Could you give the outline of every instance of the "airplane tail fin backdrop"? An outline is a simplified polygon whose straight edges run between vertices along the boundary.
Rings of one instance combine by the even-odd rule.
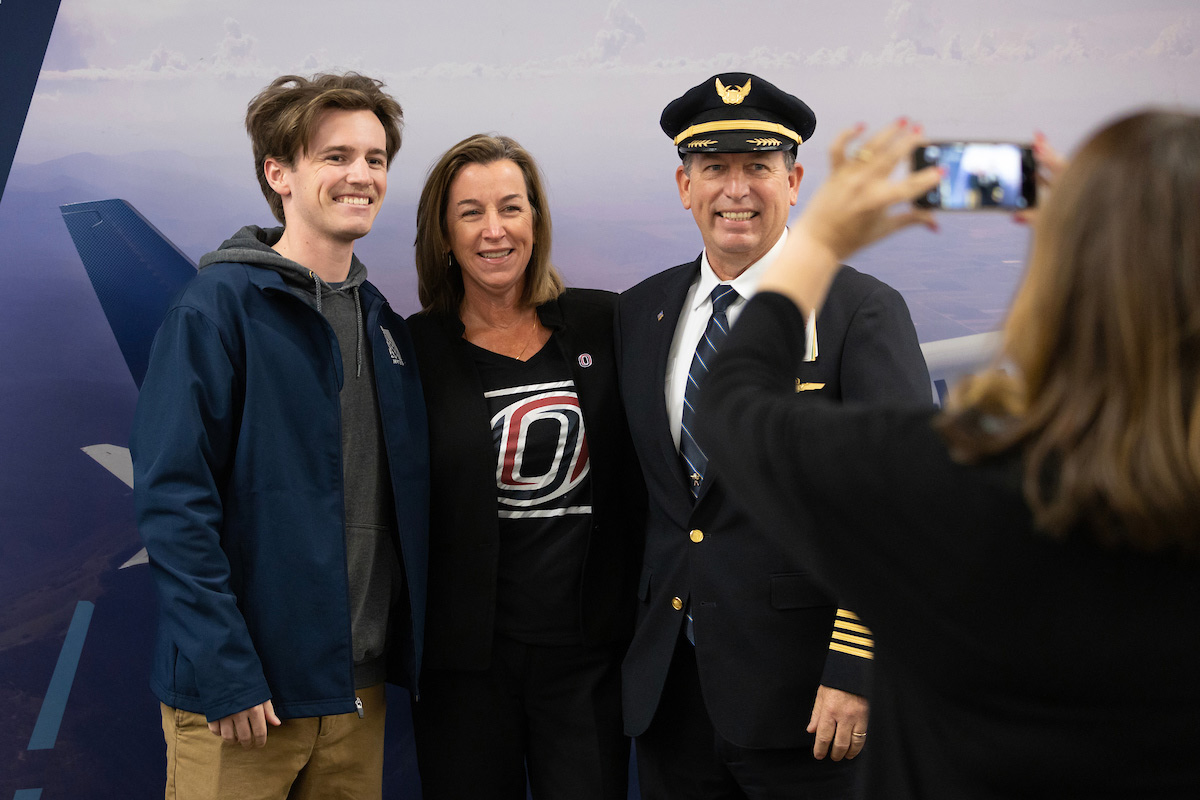
[[[151,344],[173,297],[196,273],[196,265],[131,205],[124,200],[113,199],[64,205],[60,207],[63,218],[136,385],[140,390],[147,366]]]

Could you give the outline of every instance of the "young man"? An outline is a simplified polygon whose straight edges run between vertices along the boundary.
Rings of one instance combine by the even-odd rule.
[[[423,399],[407,329],[369,282],[353,243],[368,233],[386,193],[388,168],[400,145],[401,108],[372,78],[351,74],[278,78],[250,103],[246,119],[261,187],[282,229],[244,228],[200,262],[200,271],[168,312],[154,343],[131,434],[138,524],[149,554],[160,598],[160,618],[152,677],[167,737],[167,798],[379,797],[381,793],[385,678],[416,691],[424,619],[428,502],[428,450]]]
[[[794,530],[763,530],[753,525],[720,479],[720,463],[710,463],[691,437],[696,421],[691,408],[709,361],[785,240],[788,212],[796,202],[803,169],[795,163],[796,148],[812,134],[817,120],[806,104],[759,77],[730,72],[709,79],[666,106],[660,123],[684,160],[675,173],[682,205],[693,214],[705,247],[699,258],[655,275],[623,294],[618,305],[618,355],[623,399],[650,497],[637,627],[623,666],[624,730],[636,738],[640,783],[644,800],[742,798],[847,798],[853,793],[853,759],[864,746],[868,730],[867,690],[873,649],[870,632],[811,576],[793,543]],[[871,277],[842,266],[818,319],[809,321],[807,358],[795,368],[796,402],[931,403],[929,379],[910,316],[899,293]]]

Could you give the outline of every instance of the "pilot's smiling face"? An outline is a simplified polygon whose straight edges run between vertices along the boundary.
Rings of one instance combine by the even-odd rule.
[[[690,171],[679,166],[676,175],[682,205],[691,211],[702,235],[709,261],[717,275],[724,280],[732,279],[764,255],[780,237],[786,225],[789,209],[796,203],[803,170],[797,163],[791,170],[786,168],[784,152],[779,151],[759,151],[739,153],[692,153]]]

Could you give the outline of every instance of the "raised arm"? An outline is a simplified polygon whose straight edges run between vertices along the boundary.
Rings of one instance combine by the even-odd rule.
[[[927,192],[940,181],[939,169],[931,167],[893,181],[889,177],[923,139],[921,127],[909,125],[903,118],[875,134],[851,156],[846,155],[846,146],[863,132],[861,126],[843,131],[835,140],[830,150],[831,176],[814,195],[795,227],[795,235],[789,235],[782,254],[767,270],[759,287],[760,291],[776,291],[788,296],[804,311],[820,308],[839,267],[854,251],[908,226],[919,223],[936,230],[932,213],[910,207],[894,213],[892,207]]]

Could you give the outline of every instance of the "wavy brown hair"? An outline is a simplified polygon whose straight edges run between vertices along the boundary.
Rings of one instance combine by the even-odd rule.
[[[521,301],[523,305],[539,305],[557,297],[564,291],[564,282],[549,260],[552,226],[540,170],[530,154],[513,139],[501,135],[476,134],[461,141],[443,154],[428,174],[418,204],[415,250],[419,298],[423,309],[457,313],[465,292],[460,266],[450,258],[450,241],[447,217],[450,186],[461,170],[469,164],[488,164],[503,160],[513,161],[522,172],[533,217],[534,244],[527,268]]]
[[[1200,278],[1200,116],[1150,110],[1111,123],[1085,143],[1061,177],[1038,222],[1028,270],[1007,320],[1000,359],[1011,364],[1013,375],[996,368],[958,386],[939,425],[957,459],[969,462],[1019,448],[1024,464],[1023,490],[1038,527],[1055,536],[1084,533],[1102,541],[1145,551],[1180,550],[1200,554]]]
[[[313,131],[324,111],[332,108],[348,110],[368,110],[375,114],[385,129],[387,168],[401,145],[403,112],[396,100],[382,90],[383,82],[350,71],[344,74],[317,74],[310,79],[295,75],[285,75],[276,79],[248,103],[245,126],[251,139],[258,181],[275,218],[285,226],[282,198],[267,182],[264,171],[265,159],[273,158],[291,169],[297,155],[305,153]]]

